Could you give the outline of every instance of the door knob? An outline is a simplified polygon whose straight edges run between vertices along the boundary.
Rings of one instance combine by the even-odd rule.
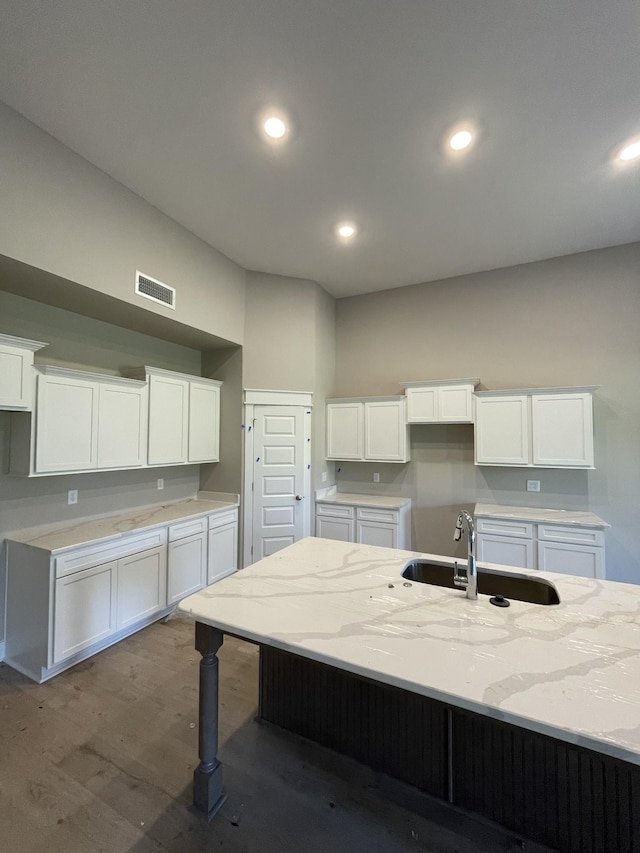
[[[302,496],[298,495],[297,494],[295,498],[297,501],[301,501],[303,499]]]

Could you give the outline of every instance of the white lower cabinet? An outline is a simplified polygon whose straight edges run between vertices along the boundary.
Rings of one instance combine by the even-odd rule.
[[[209,533],[207,575],[206,583],[209,585],[237,571],[238,557],[238,510],[234,509],[227,512],[209,516]]]
[[[353,519],[337,518],[328,517],[318,514],[316,518],[316,537],[331,539],[346,542],[355,542],[355,524]]]
[[[116,630],[127,628],[143,620],[148,619],[163,611],[167,604],[167,554],[164,545],[153,549],[129,556],[118,561],[117,604],[116,611],[117,615]]]
[[[55,583],[55,613],[53,621],[53,663],[58,663],[111,636],[116,630],[116,596],[118,561],[112,561],[107,563],[57,579]]]
[[[476,517],[477,539],[477,556],[479,561],[536,570],[547,571],[586,577],[605,578],[605,560],[604,533],[602,529],[575,526]]]
[[[341,541],[386,547],[407,549],[411,547],[410,526],[411,504],[410,499],[405,502],[398,500],[396,507],[357,506],[358,496],[349,496],[355,503],[349,504],[327,500],[326,502],[316,501],[316,536]]]
[[[532,539],[522,539],[508,536],[491,534],[478,534],[477,541],[477,556],[479,561],[532,569],[536,567],[535,560],[534,544]]]
[[[203,532],[177,541],[170,542],[168,548],[167,604],[175,604],[185,597],[201,589],[205,584],[207,557],[207,534]]]
[[[232,506],[211,514],[187,517],[181,521],[106,539],[97,539],[76,547],[50,549],[11,539],[7,539],[6,629],[5,662],[37,682],[42,682],[165,615],[184,597],[235,571],[237,564],[238,509]]]
[[[363,544],[394,548],[398,547],[398,524],[386,524],[378,522],[366,521],[358,520],[356,524],[356,542]]]

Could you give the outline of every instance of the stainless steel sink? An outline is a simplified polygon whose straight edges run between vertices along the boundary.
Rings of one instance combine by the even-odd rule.
[[[488,571],[478,568],[478,593],[544,605],[560,604],[558,592],[551,582],[545,579],[499,571]],[[405,580],[454,589],[453,574],[453,567],[420,560],[409,562],[401,574]]]

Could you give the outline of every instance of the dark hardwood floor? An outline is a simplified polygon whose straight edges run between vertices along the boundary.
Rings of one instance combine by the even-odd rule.
[[[458,833],[459,826],[432,822],[389,801],[376,775],[355,762],[257,721],[258,652],[255,646],[227,638],[221,651],[220,758],[224,764],[227,799],[220,814],[209,824],[191,809],[191,776],[197,760],[197,724],[198,656],[193,647],[193,625],[177,618],[153,625],[42,685],[36,685],[4,664],[0,666],[0,852],[5,853],[198,853],[202,851],[232,851],[236,853],[313,853],[431,851],[435,853],[489,853],[519,849],[490,833]]]

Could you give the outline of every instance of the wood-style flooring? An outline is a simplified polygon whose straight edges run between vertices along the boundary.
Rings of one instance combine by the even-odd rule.
[[[206,850],[233,853],[354,853],[403,853],[413,851],[440,853],[489,853],[518,849],[507,840],[499,843],[491,833],[479,839],[453,831],[460,827],[431,822],[387,800],[374,773],[352,761],[257,721],[258,648],[227,637],[221,651],[220,758],[224,765],[227,800],[210,825],[190,808],[191,778],[197,759],[198,656],[193,647],[193,625],[178,618],[155,624],[40,686],[5,665],[0,665],[0,853],[199,853]]]

